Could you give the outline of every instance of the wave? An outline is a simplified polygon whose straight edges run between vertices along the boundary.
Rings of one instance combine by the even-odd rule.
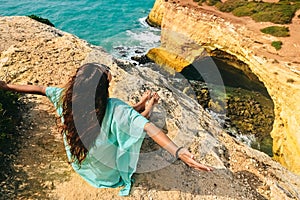
[[[130,39],[137,41],[138,41],[142,44],[158,44],[160,41],[160,35],[158,35],[154,32],[149,31],[137,32],[132,31],[128,30],[126,32]]]
[[[156,47],[160,45],[160,29],[154,28],[150,26],[146,23],[146,16],[138,19],[139,24],[137,28],[126,31],[109,38],[105,41],[105,45],[109,50],[111,54],[117,58],[121,58],[121,59],[133,62],[131,57],[145,55],[149,49]]]

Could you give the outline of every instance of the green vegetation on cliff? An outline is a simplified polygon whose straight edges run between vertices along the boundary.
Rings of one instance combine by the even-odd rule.
[[[277,3],[270,3],[258,1],[236,0],[229,0],[223,3],[220,2],[215,5],[220,11],[225,12],[232,12],[236,16],[251,16],[255,21],[260,22],[270,22],[278,24],[286,24],[291,23],[292,18],[295,16],[295,12],[300,8],[300,1],[288,1],[284,0]]]
[[[47,19],[34,15],[29,15],[28,17],[37,21],[53,27],[55,27],[53,23],[52,23]]]
[[[198,2],[199,5],[202,5],[202,3],[206,3],[207,5],[212,6],[222,1],[218,0],[194,0],[194,2]]]
[[[280,41],[274,41],[270,44],[277,50],[280,50],[283,43]]]
[[[19,135],[17,131],[17,127],[19,124],[21,119],[20,110],[20,103],[19,98],[20,96],[14,93],[0,90],[0,156],[0,181],[8,180],[7,178],[14,169],[12,166],[13,153],[18,151],[18,147],[17,147]],[[4,190],[0,189],[0,193]]]
[[[16,131],[16,126],[18,123],[20,119],[19,109],[20,105],[19,98],[20,96],[11,92],[8,92],[0,90],[0,100],[1,98],[0,105],[0,140],[1,148],[3,147],[2,143],[6,143],[6,139],[9,139]]]
[[[278,37],[286,37],[290,36],[289,32],[289,28],[287,27],[275,26],[272,26],[268,27],[261,29],[261,32],[272,35]]]

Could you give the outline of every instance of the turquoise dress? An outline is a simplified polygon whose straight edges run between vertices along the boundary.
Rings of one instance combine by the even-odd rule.
[[[136,169],[140,150],[145,134],[144,127],[148,120],[126,103],[116,98],[109,98],[104,118],[101,127],[101,134],[96,138],[95,145],[91,147],[84,161],[79,165],[76,161],[71,163],[74,170],[85,180],[93,186],[99,188],[113,188],[121,186],[125,186],[119,193],[120,196],[125,196],[129,194],[132,182],[132,176]],[[60,103],[60,100],[63,90],[62,88],[50,87],[46,87],[46,95],[54,105],[59,115],[62,116],[62,107]],[[66,152],[70,162],[72,158],[70,151],[70,148],[66,141],[66,137],[64,134],[64,141]]]

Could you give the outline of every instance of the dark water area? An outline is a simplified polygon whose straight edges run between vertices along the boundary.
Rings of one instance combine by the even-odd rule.
[[[271,99],[263,83],[258,79],[256,75],[251,72],[248,68],[245,71],[245,66],[243,66],[243,70],[237,68],[227,63],[221,59],[214,57],[204,57],[204,58],[195,62],[191,65],[183,69],[180,73],[190,80],[197,80],[202,81],[216,85],[223,85],[227,87],[231,87],[245,89],[245,90],[254,91],[258,92]],[[222,80],[218,80],[218,75],[221,75]],[[244,65],[246,64],[239,64]]]
[[[234,66],[225,59],[220,59],[216,57],[211,57],[207,56],[195,62],[182,70],[181,74],[190,81],[199,103],[213,115],[221,124],[229,134],[241,141],[254,148],[264,152],[271,156],[273,155],[272,150],[272,139],[270,135],[274,120],[274,104],[264,85],[258,78],[246,65],[240,61],[235,61]]]

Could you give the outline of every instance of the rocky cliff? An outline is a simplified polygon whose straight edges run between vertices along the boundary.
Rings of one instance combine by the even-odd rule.
[[[186,52],[183,54],[182,50],[188,44],[199,45],[195,48],[204,48],[208,51],[220,50],[231,56],[236,60],[240,60],[247,64],[253,73],[263,82],[275,105],[275,119],[271,135],[273,139],[273,148],[274,158],[289,169],[299,174],[300,170],[300,107],[298,101],[300,94],[300,65],[298,60],[300,43],[299,36],[300,20],[296,17],[299,13],[294,18],[292,24],[288,25],[291,35],[289,38],[278,38],[261,33],[260,29],[274,24],[269,23],[257,23],[247,17],[239,18],[227,13],[222,13],[211,7],[207,6],[200,7],[192,1],[171,1],[157,0],[148,18],[148,22],[162,26],[161,47],[149,51],[148,56],[160,63],[164,63],[164,57],[170,57],[165,52],[179,58],[167,62],[172,67],[176,62],[175,69],[178,71],[182,70],[187,60],[190,64],[197,57]],[[280,51],[276,51],[270,44],[278,40],[283,41],[283,47]],[[178,38],[186,38],[182,43]],[[177,36],[171,39],[175,32]],[[188,58],[184,63],[183,58]]]
[[[134,175],[135,182],[129,199],[279,199],[300,199],[300,177],[287,170],[265,154],[255,150],[235,140],[227,134],[223,130],[197,102],[189,97],[189,89],[184,80],[170,75],[163,75],[158,72],[159,68],[155,65],[136,66],[116,60],[102,50],[70,34],[37,22],[26,17],[0,17],[0,24],[0,77],[9,82],[18,83],[62,86],[79,66],[87,62],[98,62],[106,64],[111,67],[113,78],[110,89],[111,96],[117,97],[129,103],[136,101],[145,89],[150,89],[159,93],[161,100],[152,113],[151,120],[164,130],[177,144],[189,147],[199,161],[212,166],[216,169],[211,173],[195,171],[185,165],[180,161],[175,161],[165,152],[158,147],[150,140],[145,138],[138,168],[138,173]],[[30,95],[25,95],[23,100],[27,109],[23,114],[23,121],[19,128],[19,137],[14,146],[18,149],[16,155],[8,155],[10,160],[4,172],[6,179],[0,181],[1,187],[0,192],[2,197],[8,199],[122,199],[117,196],[119,189],[97,189],[90,186],[74,173],[68,164],[65,154],[62,139],[56,127],[56,117],[52,106],[46,97]]]

